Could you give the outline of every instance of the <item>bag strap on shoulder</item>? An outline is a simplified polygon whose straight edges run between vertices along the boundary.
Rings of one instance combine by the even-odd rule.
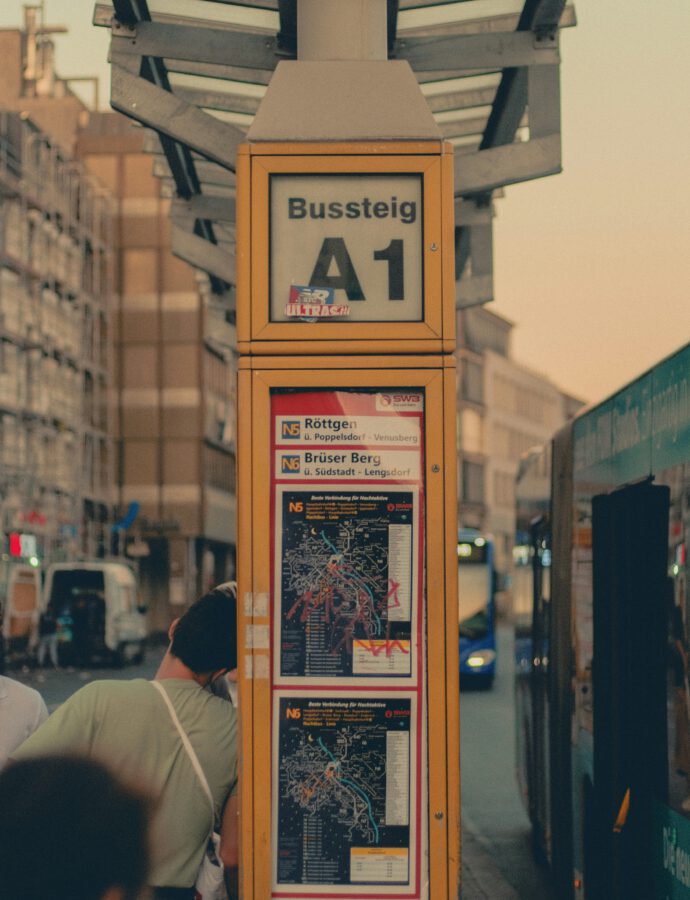
[[[210,803],[212,815],[212,830],[215,826],[215,805],[212,793],[205,775],[200,763],[187,734],[180,722],[171,700],[167,692],[159,681],[152,681],[151,683],[156,690],[161,694],[167,707],[173,722],[180,736],[183,746],[186,751],[201,785]]]

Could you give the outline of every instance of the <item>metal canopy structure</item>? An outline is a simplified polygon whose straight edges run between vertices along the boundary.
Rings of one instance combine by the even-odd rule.
[[[145,148],[154,156],[154,173],[162,179],[165,194],[173,199],[171,210],[173,253],[209,274],[212,288],[231,312],[234,308],[235,259],[234,255],[235,159],[279,60],[296,58],[297,0],[117,0],[95,3],[94,23],[111,29],[110,61],[112,68],[111,106],[150,129]],[[388,58],[408,60],[442,134],[455,147],[456,237],[456,303],[460,309],[493,299],[492,219],[494,195],[504,186],[561,171],[559,30],[575,24],[574,9],[563,0],[387,0]]]

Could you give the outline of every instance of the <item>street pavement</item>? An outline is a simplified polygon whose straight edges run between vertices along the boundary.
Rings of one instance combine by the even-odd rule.
[[[462,690],[460,701],[461,736],[461,786],[463,845],[463,883],[462,900],[498,900],[520,898],[527,900],[556,900],[545,871],[534,860],[531,850],[530,824],[520,799],[515,772],[515,733],[513,641],[512,630],[503,624],[498,630],[498,670],[493,689],[486,691]]]
[[[486,849],[482,848],[481,838],[475,834],[468,822],[463,817],[462,828],[462,887],[460,893],[461,900],[519,900],[522,895],[506,881],[493,859],[490,846]]]
[[[49,712],[53,712],[57,707],[80,688],[94,680],[109,679],[128,680],[134,678],[152,679],[165,652],[165,646],[161,645],[147,648],[142,664],[120,668],[103,668],[99,667],[80,669],[73,667],[63,667],[57,670],[47,667],[42,669],[25,666],[19,669],[8,670],[5,674],[37,690],[46,702]]]

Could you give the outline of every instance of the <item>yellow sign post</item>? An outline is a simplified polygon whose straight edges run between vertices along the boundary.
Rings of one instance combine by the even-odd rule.
[[[238,300],[239,392],[238,517],[242,739],[241,799],[243,898],[456,898],[459,875],[459,762],[456,528],[455,371],[452,154],[441,141],[346,144],[261,144],[244,146],[238,164]]]

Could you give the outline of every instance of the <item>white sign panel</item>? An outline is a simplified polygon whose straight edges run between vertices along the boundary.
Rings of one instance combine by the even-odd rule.
[[[270,321],[421,321],[423,317],[423,209],[422,178],[420,174],[274,175],[270,184]]]
[[[332,450],[324,449],[303,450],[299,448],[293,448],[276,453],[274,474],[277,479],[312,479],[334,481],[344,480],[375,481],[419,481],[421,477],[420,459],[418,454],[414,454],[401,450],[336,449]]]
[[[416,448],[421,447],[421,424],[418,416],[369,416],[365,415],[353,416],[327,415],[276,416],[277,430],[281,442],[287,445],[334,445],[343,446],[359,444],[369,446],[402,446]]]

